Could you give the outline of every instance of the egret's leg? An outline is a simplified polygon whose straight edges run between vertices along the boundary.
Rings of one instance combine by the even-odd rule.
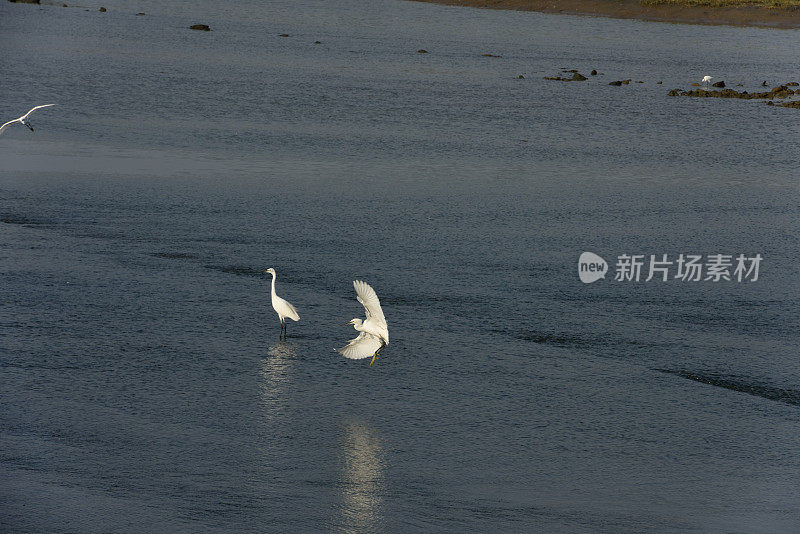
[[[28,123],[24,123],[33,133],[34,131],[34,130],[30,124]]]
[[[377,350],[373,356],[370,366],[371,366],[374,361],[379,357],[381,352],[386,346],[386,344],[382,342],[382,343],[381,347]]]

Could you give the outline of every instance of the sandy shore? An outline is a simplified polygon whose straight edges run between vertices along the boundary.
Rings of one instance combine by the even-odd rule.
[[[737,7],[700,7],[665,5],[649,6],[641,4],[638,0],[414,0],[433,3],[494,9],[520,10],[579,15],[602,16],[615,18],[665,22],[715,25],[756,26],[786,29],[800,29],[800,8]]]

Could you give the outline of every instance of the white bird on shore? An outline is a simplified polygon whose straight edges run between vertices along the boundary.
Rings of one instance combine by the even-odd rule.
[[[0,127],[0,134],[8,126],[16,122],[20,122],[22,124],[26,126],[33,132],[34,130],[30,124],[26,120],[34,111],[38,109],[55,105],[56,104],[47,104],[43,105],[35,106],[24,115],[16,119],[7,122]]]
[[[365,308],[366,320],[355,318],[348,322],[347,326],[351,324],[361,333],[355,338],[349,341],[346,346],[335,350],[348,359],[362,359],[372,356],[371,366],[380,353],[389,343],[388,327],[378,298],[373,288],[363,281],[355,280],[353,284],[357,295],[357,299]]]
[[[270,268],[264,272],[272,275],[271,290],[271,303],[273,308],[278,314],[281,324],[280,338],[286,339],[286,318],[289,318],[296,322],[300,319],[299,315],[293,305],[281,297],[277,296],[275,288],[276,272],[274,268]]]
[[[708,75],[707,75],[703,77],[702,82],[705,83],[706,87],[707,88],[712,79],[712,77]]]

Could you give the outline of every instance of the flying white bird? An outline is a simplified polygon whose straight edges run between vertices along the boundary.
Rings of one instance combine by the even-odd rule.
[[[702,81],[708,88],[708,86],[712,79],[712,77],[708,75],[707,75],[703,77]]]
[[[34,130],[30,124],[26,120],[34,111],[38,109],[55,105],[56,104],[48,104],[36,106],[30,110],[24,115],[16,119],[7,122],[0,127],[0,134],[8,126],[16,122],[20,122],[22,124],[26,126],[33,132]]]
[[[371,366],[380,353],[389,343],[388,327],[378,298],[373,288],[363,281],[355,280],[353,284],[357,295],[357,299],[365,308],[366,321],[356,318],[345,324],[352,325],[360,334],[355,338],[349,341],[347,345],[335,351],[350,359],[362,359],[372,356]]]
[[[300,318],[294,306],[283,298],[277,296],[275,288],[276,272],[274,268],[270,268],[264,272],[272,275],[271,290],[271,303],[273,308],[278,314],[281,324],[280,338],[286,339],[286,318],[289,318],[297,322]]]

